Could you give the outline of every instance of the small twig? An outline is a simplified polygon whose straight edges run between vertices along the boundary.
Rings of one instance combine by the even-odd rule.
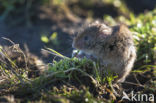
[[[115,90],[111,82],[110,84],[111,90],[112,90],[115,95],[115,96],[119,96],[119,95]]]
[[[145,88],[143,85],[130,82],[125,82],[127,81],[121,83],[125,84],[123,83],[128,84],[139,86]]]
[[[140,81],[138,80],[135,74],[133,74],[134,77],[137,82],[137,83],[141,85]]]
[[[90,77],[91,78],[93,83],[97,84],[97,81],[91,76],[87,73],[79,69],[73,68],[63,71],[60,71],[52,73],[53,74],[46,75],[46,78],[50,78],[56,75],[57,74],[61,73],[62,72],[67,73],[71,71],[75,71],[73,70],[78,71],[82,73],[86,76]]]
[[[2,37],[2,39],[6,40],[13,44],[14,45],[16,44],[8,38]]]
[[[113,89],[113,93],[111,90],[107,88],[104,89],[108,92],[109,92],[113,99],[114,100],[116,100],[116,95],[119,95],[115,93],[117,92],[114,90]],[[111,87],[111,89],[112,89],[112,88]],[[115,95],[114,96],[114,94],[115,94]]]
[[[63,58],[69,59],[69,58],[62,55],[60,55],[51,51],[45,49],[41,49],[42,51],[46,51],[48,53],[59,57],[65,59]]]

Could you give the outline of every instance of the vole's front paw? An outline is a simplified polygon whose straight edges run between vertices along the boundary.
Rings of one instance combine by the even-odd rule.
[[[80,59],[85,58],[90,59],[94,61],[98,59],[97,58],[96,56],[87,54],[80,50],[81,51],[77,50],[73,50],[72,55],[72,57],[76,57]]]

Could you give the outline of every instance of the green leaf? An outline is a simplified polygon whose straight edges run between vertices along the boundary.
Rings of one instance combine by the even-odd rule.
[[[41,41],[45,43],[48,43],[49,41],[48,37],[44,35],[42,36],[41,37]]]

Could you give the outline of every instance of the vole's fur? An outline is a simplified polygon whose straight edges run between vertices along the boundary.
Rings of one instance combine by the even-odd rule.
[[[123,24],[112,27],[106,26],[105,24],[97,23],[98,22],[91,24],[82,31],[74,38],[73,43],[73,47],[74,47],[80,50],[86,54],[88,55],[92,55],[97,58],[100,62],[100,64],[109,69],[118,74],[117,82],[123,82],[127,76],[130,72],[133,66],[134,62],[136,58],[136,50],[133,42],[133,38],[131,33],[127,27]]]

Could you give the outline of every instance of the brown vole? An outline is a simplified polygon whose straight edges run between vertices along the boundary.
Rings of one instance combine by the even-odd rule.
[[[87,55],[91,55],[98,59],[100,62],[100,64],[104,66],[104,68],[110,69],[113,72],[118,74],[117,82],[123,82],[127,76],[130,72],[133,66],[134,62],[136,58],[136,50],[133,42],[133,38],[131,33],[127,27],[123,24],[112,27],[107,26],[104,24],[97,22],[91,24],[82,31],[78,33],[78,35],[74,38],[73,43],[73,47],[79,50]]]

